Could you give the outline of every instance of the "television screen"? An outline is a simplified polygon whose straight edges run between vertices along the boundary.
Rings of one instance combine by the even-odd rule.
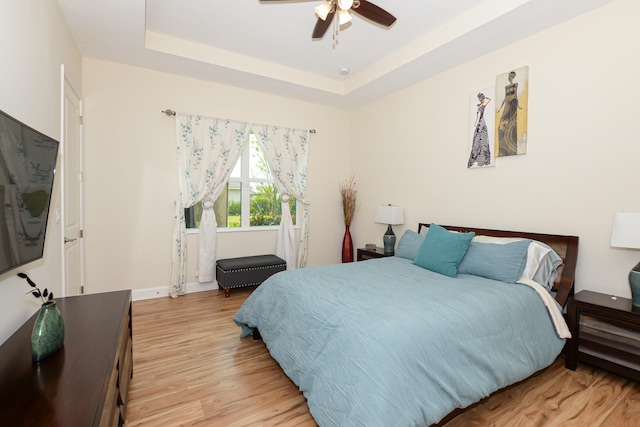
[[[0,212],[0,274],[43,257],[45,238],[59,142],[41,133],[0,111],[0,201],[2,205]]]

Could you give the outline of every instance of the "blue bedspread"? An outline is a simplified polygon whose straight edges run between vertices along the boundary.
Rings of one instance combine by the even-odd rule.
[[[527,377],[552,363],[561,351],[565,341],[556,336],[546,308],[533,290],[523,285],[505,283],[468,275],[451,278],[420,268],[403,258],[390,257],[355,263],[292,270],[275,274],[253,292],[234,316],[234,321],[242,328],[244,337],[257,327],[270,353],[306,397],[311,414],[320,426],[427,426],[437,422],[454,409],[466,407],[497,390]]]

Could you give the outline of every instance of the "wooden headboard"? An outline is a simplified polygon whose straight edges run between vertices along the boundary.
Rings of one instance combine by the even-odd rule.
[[[552,290],[556,292],[556,299],[561,306],[565,307],[568,298],[574,294],[575,275],[578,251],[578,246],[579,238],[576,236],[556,235],[527,232],[520,232],[488,229],[454,226],[440,225],[448,230],[462,232],[474,232],[478,235],[484,235],[498,237],[518,237],[535,240],[545,243],[555,250],[558,255],[563,259],[563,265],[558,268],[558,276]],[[424,223],[418,223],[418,233],[424,227],[429,227],[430,224]]]

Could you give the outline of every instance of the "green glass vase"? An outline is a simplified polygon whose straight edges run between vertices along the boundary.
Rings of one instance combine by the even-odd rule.
[[[64,338],[64,325],[62,317],[54,301],[49,301],[42,305],[33,327],[31,338],[31,342],[32,358],[34,362],[38,362],[46,358],[56,352],[63,346]]]

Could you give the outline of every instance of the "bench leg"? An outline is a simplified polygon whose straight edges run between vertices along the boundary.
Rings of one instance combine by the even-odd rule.
[[[218,286],[219,290],[224,290],[225,294],[225,298],[229,298],[230,296],[230,288],[225,289],[220,283],[221,282],[218,282]]]

